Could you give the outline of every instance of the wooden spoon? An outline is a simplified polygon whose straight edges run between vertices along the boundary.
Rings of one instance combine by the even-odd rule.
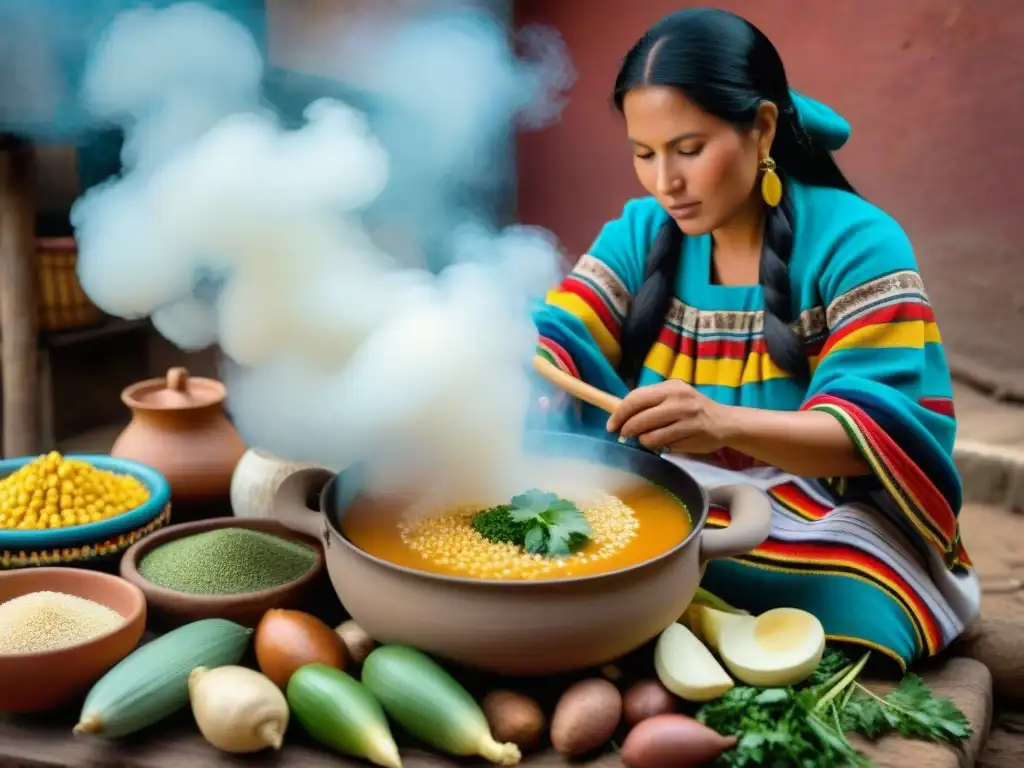
[[[582,381],[566,373],[539,354],[533,357],[533,367],[535,371],[548,381],[567,393],[610,414],[617,408],[621,399]]]

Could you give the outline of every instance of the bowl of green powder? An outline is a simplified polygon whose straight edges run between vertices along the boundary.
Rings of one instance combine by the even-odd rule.
[[[295,533],[273,520],[229,517],[173,525],[135,544],[125,553],[120,566],[121,576],[141,589],[146,596],[153,622],[165,629],[205,618],[224,618],[253,628],[267,610],[274,608],[301,608],[325,571],[323,552],[318,541]]]

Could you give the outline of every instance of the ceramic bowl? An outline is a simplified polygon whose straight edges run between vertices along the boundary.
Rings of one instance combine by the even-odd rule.
[[[170,486],[161,473],[141,463],[100,454],[68,454],[65,458],[85,461],[100,469],[133,476],[143,483],[150,492],[150,500],[135,509],[98,522],[56,529],[36,530],[20,530],[0,529],[0,571],[34,566],[71,565],[117,555],[139,540],[167,524],[170,518]],[[29,456],[0,461],[0,480],[38,457]]]
[[[128,549],[121,560],[120,571],[121,577],[137,586],[145,594],[153,624],[165,629],[207,618],[227,619],[248,627],[254,627],[267,610],[275,608],[298,608],[304,605],[319,579],[325,577],[325,563],[322,550],[316,540],[292,531],[275,521],[269,520],[230,518],[217,518],[208,520],[172,525],[140,541]],[[256,592],[228,595],[200,595],[181,592],[159,586],[146,580],[139,571],[139,564],[147,554],[161,545],[189,536],[222,528],[240,528],[259,531],[309,545],[317,556],[313,567],[300,578],[281,586]]]
[[[39,712],[64,706],[85,693],[92,684],[136,647],[145,629],[147,610],[144,594],[135,586],[116,576],[74,568],[44,567],[0,573],[0,603],[27,594],[40,591],[60,592],[91,600],[109,607],[124,617],[125,622],[113,631],[82,644],[51,651],[0,655],[0,712],[19,713]]]

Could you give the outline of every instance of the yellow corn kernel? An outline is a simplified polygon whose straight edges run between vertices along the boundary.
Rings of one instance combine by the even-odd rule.
[[[64,459],[56,450],[38,457],[0,480],[0,528],[19,529],[64,527],[94,522],[135,509],[149,500],[150,494],[145,485],[134,477],[99,469],[84,461]]]

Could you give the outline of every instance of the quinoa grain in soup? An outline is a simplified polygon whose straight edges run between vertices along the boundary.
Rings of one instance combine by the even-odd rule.
[[[532,476],[538,487],[550,492],[531,491],[517,499],[548,497],[565,508],[576,507],[569,515],[585,518],[586,537],[580,536],[578,547],[553,553],[530,552],[510,534],[507,540],[492,540],[504,534],[500,527],[492,525],[485,536],[478,521],[483,505],[465,505],[409,519],[399,508],[389,508],[358,498],[344,515],[341,526],[346,537],[356,546],[370,554],[397,565],[443,575],[505,580],[532,580],[594,575],[623,569],[655,558],[682,542],[693,527],[688,511],[679,499],[661,487],[621,470],[566,459],[546,462]]]

